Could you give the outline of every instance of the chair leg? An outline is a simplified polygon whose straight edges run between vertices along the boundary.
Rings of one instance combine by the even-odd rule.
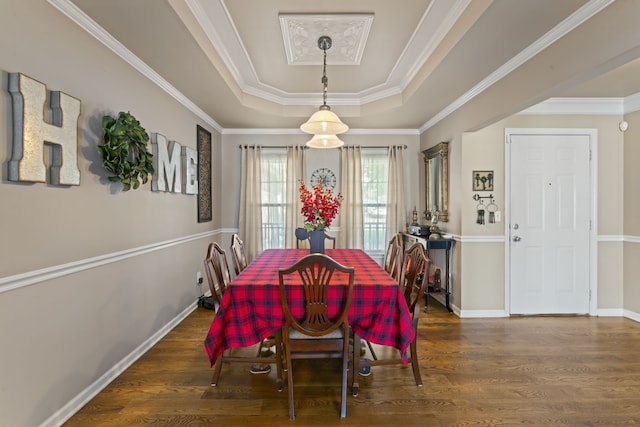
[[[264,339],[260,341],[257,352],[256,357],[260,357],[261,356],[261,352],[265,341]]]
[[[282,343],[282,339],[281,332],[279,331],[275,333],[276,360],[277,382],[277,388],[278,392],[283,391],[283,380],[282,376],[283,374]]]
[[[357,398],[359,391],[358,374],[360,367],[360,338],[357,334],[353,333],[353,344],[352,367],[352,395]]]
[[[346,410],[348,373],[349,351],[349,335],[348,326],[343,335],[344,339],[342,363],[342,373],[341,396],[341,407],[340,418],[345,420],[346,416]],[[354,345],[354,352],[356,351]],[[358,350],[357,350],[359,355],[359,348]]]
[[[367,344],[372,356],[373,361],[374,360],[378,360],[377,357],[377,356],[370,342],[368,341],[366,341],[366,345]]]
[[[289,420],[295,420],[294,402],[293,381],[293,372],[291,360],[291,356],[289,347],[285,344],[285,349],[286,361],[288,370],[287,371],[288,390],[289,412]]]
[[[423,384],[421,376],[419,367],[419,363],[417,355],[417,345],[416,343],[417,339],[415,339],[410,343],[411,361],[414,378],[417,386],[421,387]]]

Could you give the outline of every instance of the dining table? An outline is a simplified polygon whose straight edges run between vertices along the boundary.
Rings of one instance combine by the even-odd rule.
[[[309,249],[266,249],[228,284],[205,339],[205,349],[212,367],[226,349],[251,346],[276,333],[286,323],[281,304],[279,289],[279,269],[288,267],[309,253]],[[326,249],[325,254],[341,264],[355,269],[352,301],[348,314],[349,325],[355,334],[369,342],[397,348],[406,364],[407,350],[415,335],[406,301],[398,283],[372,258],[361,249]],[[304,314],[304,295],[302,285],[288,284],[286,290],[293,316],[302,318]],[[329,287],[329,301],[343,297],[345,283]],[[328,309],[330,317],[333,309],[330,305]],[[337,303],[333,313],[338,311]]]

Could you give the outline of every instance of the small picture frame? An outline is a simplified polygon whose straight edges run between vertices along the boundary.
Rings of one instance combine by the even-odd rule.
[[[483,170],[485,171],[473,171],[472,182],[472,191],[494,191],[494,171]]]

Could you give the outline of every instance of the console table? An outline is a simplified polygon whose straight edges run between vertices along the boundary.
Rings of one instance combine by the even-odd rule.
[[[424,245],[428,253],[431,250],[445,250],[445,256],[444,289],[444,295],[442,291],[436,292],[428,292],[432,297],[437,300],[445,306],[449,312],[453,311],[451,307],[452,289],[453,287],[450,268],[453,247],[455,240],[453,239],[430,239],[426,236],[413,235],[406,233],[402,233],[405,249],[418,242]]]

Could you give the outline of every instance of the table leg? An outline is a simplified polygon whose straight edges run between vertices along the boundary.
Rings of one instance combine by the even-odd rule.
[[[449,312],[453,312],[451,305],[451,301],[450,276],[450,261],[451,251],[448,245],[445,251],[445,265],[446,269],[445,282],[445,293],[446,307]]]
[[[423,275],[422,280],[427,280],[427,283],[424,289],[424,306],[423,310],[426,314],[428,311],[428,294],[429,282],[428,284],[429,277],[429,273],[427,270]]]

